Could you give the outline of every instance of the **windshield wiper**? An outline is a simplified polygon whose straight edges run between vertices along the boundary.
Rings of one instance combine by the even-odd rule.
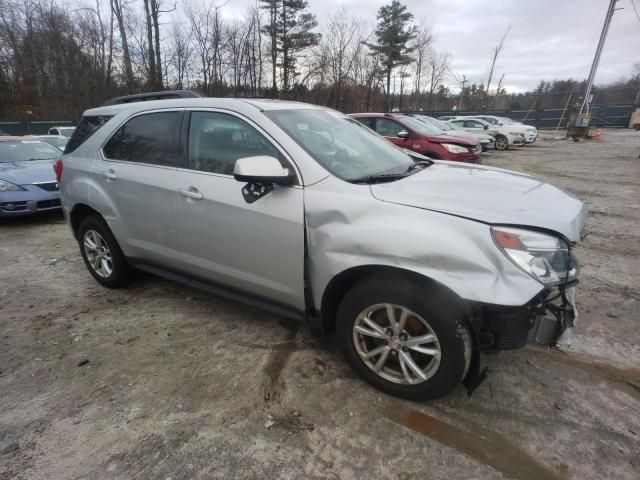
[[[380,174],[364,176],[350,181],[353,183],[370,183],[390,181],[397,180],[403,178],[407,176],[407,172],[403,172],[402,173],[398,173]]]

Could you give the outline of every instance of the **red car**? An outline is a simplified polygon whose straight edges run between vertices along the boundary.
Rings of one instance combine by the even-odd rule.
[[[436,159],[474,163],[478,162],[482,150],[480,143],[472,141],[462,137],[456,137],[448,135],[442,135],[439,130],[410,116],[401,114],[359,113],[349,115],[353,118],[364,124],[386,138],[399,147],[419,153]]]

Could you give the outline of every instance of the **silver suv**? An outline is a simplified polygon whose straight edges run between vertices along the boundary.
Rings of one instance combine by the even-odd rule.
[[[248,302],[334,333],[350,364],[369,383],[390,394],[412,399],[432,399],[446,394],[462,381],[471,392],[484,377],[479,354],[480,349],[515,349],[530,341],[549,344],[572,327],[577,269],[571,246],[580,239],[587,212],[582,202],[560,189],[528,175],[490,167],[437,161],[400,149],[351,118],[331,109],[292,102],[203,98],[188,98],[109,105],[86,111],[57,168],[64,211],[90,274],[105,287],[124,286],[137,268],[217,294]]]

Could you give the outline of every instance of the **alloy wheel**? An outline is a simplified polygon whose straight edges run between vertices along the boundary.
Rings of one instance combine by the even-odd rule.
[[[84,235],[83,242],[83,246],[88,262],[95,273],[102,278],[106,278],[110,277],[113,271],[113,263],[110,250],[104,238],[96,230],[87,230]]]
[[[440,342],[428,322],[411,310],[399,305],[385,303],[370,306],[361,312],[357,317],[353,327],[353,339],[356,350],[363,363],[380,377],[393,383],[415,385],[425,382],[435,375],[440,364],[441,352]]]

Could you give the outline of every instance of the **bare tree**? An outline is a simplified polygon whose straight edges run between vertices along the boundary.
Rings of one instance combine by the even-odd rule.
[[[171,35],[171,52],[169,62],[175,77],[175,88],[182,89],[188,84],[188,74],[193,54],[193,47],[190,38],[190,31],[187,26],[174,20]]]
[[[222,25],[219,5],[214,5],[208,0],[184,1],[184,8],[186,16],[190,23],[194,44],[200,63],[200,72],[202,76],[202,89],[205,95],[213,94],[221,83],[220,73],[222,60],[221,55],[221,29]]]
[[[117,21],[119,30],[122,48],[122,53],[125,72],[125,76],[129,92],[134,91],[134,78],[130,52],[125,21],[124,9],[125,1],[123,0],[110,0],[111,9]]]
[[[485,100],[489,93],[490,88],[492,79],[494,74],[495,65],[498,58],[501,52],[506,38],[509,32],[510,32],[511,26],[509,26],[500,40],[500,42],[493,48],[492,52],[490,69],[489,70],[489,74],[487,82],[485,96]]]
[[[449,70],[449,65],[451,57],[449,53],[444,53],[438,54],[433,52],[430,57],[428,64],[429,65],[428,110],[433,111],[434,106],[433,101],[434,93],[441,84],[445,77],[445,75]]]
[[[413,95],[414,97],[413,108],[417,110],[422,110],[421,99],[426,77],[428,76],[429,64],[430,57],[433,53],[431,46],[433,37],[430,29],[423,20],[416,32],[416,36],[413,43],[414,72],[413,81]]]
[[[322,62],[322,74],[327,73],[326,77],[332,86],[328,104],[339,107],[343,100],[344,87],[353,76],[357,61],[364,47],[363,42],[366,37],[364,25],[358,18],[349,14],[346,10],[342,9],[335,14],[330,16],[323,33],[323,41],[320,47]],[[324,77],[320,83],[324,83]]]

